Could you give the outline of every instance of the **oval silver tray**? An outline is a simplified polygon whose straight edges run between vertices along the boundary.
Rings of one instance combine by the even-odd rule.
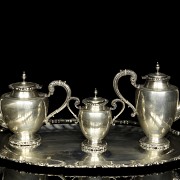
[[[112,126],[108,134],[104,140],[107,142],[107,151],[103,153],[86,153],[81,150],[81,143],[86,139],[81,132],[78,124],[52,124],[48,126],[44,126],[40,129],[38,133],[42,139],[40,146],[33,149],[25,148],[19,148],[21,149],[14,148],[9,145],[8,140],[12,133],[7,130],[0,133],[0,158],[19,163],[24,163],[30,165],[41,166],[46,167],[50,167],[77,168],[94,168],[98,167],[105,168],[113,168],[136,167],[149,167],[155,165],[160,165],[172,162],[177,162],[180,158],[180,137],[177,135],[170,132],[166,136],[170,141],[170,148],[164,151],[153,150],[149,151],[142,149],[139,144],[139,139],[145,136],[141,129],[135,122],[129,123],[131,121],[124,120],[118,125]]]

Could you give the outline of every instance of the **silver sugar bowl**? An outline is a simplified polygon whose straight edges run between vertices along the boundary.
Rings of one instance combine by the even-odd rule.
[[[82,102],[85,106],[77,106],[81,103],[80,102],[79,98],[75,97],[71,97],[70,100],[74,99],[75,101],[75,106],[78,110],[79,108],[78,116],[76,116],[71,109],[68,102],[67,107],[76,119],[80,126],[81,130],[83,134],[86,138],[86,140],[82,142],[81,146],[83,151],[86,152],[95,152],[100,151],[98,152],[103,152],[107,150],[107,144],[104,138],[107,134],[110,128],[114,123],[116,118],[122,113],[125,107],[125,105],[123,101],[119,99],[116,99],[112,101],[112,106],[114,107],[109,107],[107,106],[108,100],[104,98],[100,97],[97,97],[97,91],[95,88],[95,96],[93,97],[83,99]],[[111,109],[112,110],[116,109],[116,102],[119,102],[118,101],[122,103],[122,108],[120,112],[113,118],[112,117]]]
[[[134,71],[125,69],[126,70],[120,70],[120,72],[116,74],[113,81],[113,85],[115,92],[119,98],[129,106],[133,109],[132,117],[137,115],[139,123],[143,130],[146,136],[139,140],[141,148],[148,150],[163,150],[168,149],[170,145],[170,141],[164,136],[169,132],[174,121],[178,120],[180,116],[179,95],[179,91],[177,87],[169,83],[170,76],[163,73],[159,72],[160,67],[157,62],[156,68],[156,73],[150,73],[142,78],[146,80],[144,84],[136,84],[137,75]],[[135,97],[135,106],[133,105],[127,100],[123,97],[118,88],[118,82],[120,78],[129,75],[131,84],[136,88]]]
[[[69,86],[64,82],[60,80],[52,81],[48,86],[49,93],[48,94],[37,91],[42,88],[40,85],[32,82],[25,81],[26,75],[24,71],[22,77],[22,82],[13,83],[8,86],[13,91],[3,94],[1,97],[0,103],[1,113],[1,121],[3,121],[6,126],[13,134],[9,139],[10,145],[17,147],[35,147],[39,145],[41,141],[40,135],[36,133],[41,127],[45,123],[49,123],[48,120],[56,114],[66,107],[68,100],[71,95],[71,91]],[[57,109],[48,115],[48,110],[49,102],[48,97],[54,94],[55,86],[59,86],[63,87],[66,91],[67,95],[65,100],[63,104]]]

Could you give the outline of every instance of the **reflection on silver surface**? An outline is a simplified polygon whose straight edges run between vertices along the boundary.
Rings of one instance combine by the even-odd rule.
[[[13,158],[13,161],[21,163],[26,163],[30,165],[45,166],[52,167],[50,166],[61,167],[65,165],[65,162],[57,159],[51,159],[48,155],[46,156],[42,153],[38,151],[37,152],[35,148],[28,147],[24,147],[20,148],[12,147],[11,145],[7,144],[7,147],[5,144],[3,151],[2,149],[3,153],[4,154],[8,157],[6,158],[10,157]]]
[[[58,124],[59,128],[53,129],[53,130],[49,127],[45,127],[40,129],[39,133],[42,138],[42,142],[41,145],[33,149],[19,149],[11,147],[8,143],[8,139],[11,134],[7,131],[1,133],[0,140],[1,141],[0,148],[0,157],[5,159],[20,163],[24,163],[33,165],[51,167],[63,167],[67,168],[94,167],[118,168],[125,167],[149,167],[152,165],[159,165],[179,160],[180,158],[180,137],[170,133],[165,137],[171,142],[171,146],[167,150],[161,151],[151,150],[153,151],[145,150],[139,146],[139,140],[141,136],[142,138],[143,133],[142,129],[133,125],[120,125],[112,126],[108,135],[105,139],[109,145],[106,152],[99,154],[87,154],[81,150],[81,143],[85,140],[77,124],[64,124]],[[95,161],[91,161],[94,157]]]
[[[180,179],[179,172],[176,170],[169,171],[160,173],[149,174],[145,175],[123,176],[119,175],[120,176],[105,176],[101,175],[87,176],[83,176],[71,175],[73,176],[67,175],[62,175],[64,174],[58,175],[57,173],[57,175],[42,173],[41,174],[35,173],[30,173],[23,171],[17,171],[15,170],[2,167],[0,167],[0,177],[2,177],[2,180],[44,180],[56,179],[67,180],[120,180],[118,179],[123,180],[121,179],[128,180],[176,180]]]
[[[105,157],[104,152],[98,151],[88,151],[85,155],[83,159],[80,161],[76,162],[75,166],[84,167],[107,167],[112,165],[112,162],[111,161],[107,161]]]
[[[49,175],[43,174],[35,174],[23,172],[24,171],[20,172],[16,171],[12,169],[8,169],[4,168],[2,174],[2,180],[47,180],[48,176]]]

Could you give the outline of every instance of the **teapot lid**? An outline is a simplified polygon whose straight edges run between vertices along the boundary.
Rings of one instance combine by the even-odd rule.
[[[35,89],[41,89],[41,86],[39,84],[31,82],[27,82],[25,81],[26,77],[26,74],[24,70],[22,76],[23,81],[21,82],[14,83],[9,85],[9,88],[14,90],[23,91],[33,91]]]
[[[163,73],[160,73],[159,71],[160,67],[158,62],[157,61],[156,68],[156,73],[151,73],[143,77],[143,79],[145,79],[153,81],[158,81],[169,80],[170,78],[171,77]]]
[[[104,105],[108,103],[108,100],[104,98],[100,97],[97,97],[97,93],[98,93],[97,89],[95,88],[94,94],[96,95],[94,97],[90,97],[83,100],[82,102],[85,104],[90,104],[97,105],[101,104],[102,105],[103,104]]]

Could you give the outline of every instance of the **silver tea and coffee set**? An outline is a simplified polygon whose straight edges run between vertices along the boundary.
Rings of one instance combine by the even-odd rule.
[[[76,120],[85,138],[81,145],[82,152],[105,152],[108,148],[105,138],[110,130],[111,126],[115,126],[115,121],[125,109],[126,105],[132,109],[132,117],[137,116],[140,126],[144,133],[144,137],[139,139],[139,144],[142,149],[147,150],[163,151],[167,149],[171,146],[171,143],[166,136],[171,129],[173,123],[180,118],[179,91],[177,87],[169,83],[170,76],[161,73],[159,64],[157,62],[155,72],[144,76],[145,82],[144,84],[136,84],[137,78],[137,74],[132,70],[127,69],[118,71],[113,80],[113,88],[118,98],[111,101],[111,107],[107,106],[108,100],[98,96],[98,92],[95,88],[94,97],[86,98],[82,100],[83,106],[80,106],[81,100],[77,97],[71,96],[71,87],[64,81],[59,80],[53,81],[48,85],[49,92],[47,93],[40,92],[41,86],[35,83],[26,81],[26,75],[23,71],[22,78],[22,82],[13,83],[9,85],[11,91],[2,95],[1,94],[0,107],[0,123],[3,128],[9,129],[12,134],[9,138],[9,145],[16,148],[37,148],[41,143],[41,136],[37,133],[43,125],[50,123],[49,119],[67,107],[70,112]],[[130,82],[135,88],[135,106],[131,103],[120,93],[119,86],[119,79],[125,76],[130,76]],[[53,95],[57,85],[64,88],[66,92],[66,98],[62,105],[57,109],[50,113],[48,113],[49,101],[49,97]],[[118,102],[120,102],[120,111],[113,118],[113,110],[116,110]],[[74,100],[74,107],[78,109],[78,114],[74,113],[69,103]]]

